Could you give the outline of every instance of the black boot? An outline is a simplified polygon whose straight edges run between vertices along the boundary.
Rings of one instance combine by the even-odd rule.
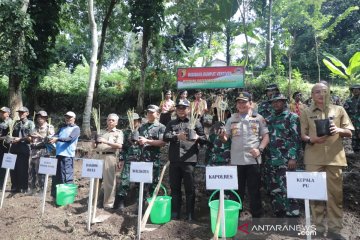
[[[124,199],[125,201],[124,196],[120,196],[118,194],[115,198],[114,205],[113,204],[113,209],[120,210],[124,209],[125,208],[124,201]]]
[[[194,221],[195,219],[194,214],[195,198],[194,196],[190,195],[191,196],[186,196],[186,220],[190,221]]]
[[[181,196],[174,194],[172,196],[172,211],[171,216],[172,214],[171,218],[175,220],[180,220],[181,216]]]

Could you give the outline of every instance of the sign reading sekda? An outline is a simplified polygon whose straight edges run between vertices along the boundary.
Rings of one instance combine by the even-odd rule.
[[[226,67],[210,67],[188,68],[177,68],[177,89],[202,89],[225,88],[244,88],[244,67],[236,66],[228,66]]]

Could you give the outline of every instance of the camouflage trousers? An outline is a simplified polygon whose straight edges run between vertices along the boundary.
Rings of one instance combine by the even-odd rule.
[[[128,193],[130,189],[130,161],[125,161],[123,168],[118,181],[117,182],[117,186],[118,186],[116,195],[124,197],[127,196]],[[160,159],[153,162],[153,183],[151,184],[145,184],[144,187],[144,196],[146,197],[150,197],[155,188],[159,181],[160,176],[161,166]]]
[[[30,157],[29,163],[28,174],[28,187],[35,190],[39,190],[43,189],[45,180],[45,175],[41,174],[38,173],[40,161],[40,157],[36,157],[34,158]]]
[[[360,129],[356,129],[354,134],[352,136],[352,147],[354,152],[360,152]]]
[[[276,166],[268,165],[268,176],[269,182],[267,182],[272,200],[273,211],[275,215],[279,215],[286,214],[286,216],[299,216],[299,207],[298,203],[295,199],[291,199],[287,198],[286,181],[286,171],[288,171],[287,165]]]

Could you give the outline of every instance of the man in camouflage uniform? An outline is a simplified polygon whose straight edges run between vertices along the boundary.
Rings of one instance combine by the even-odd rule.
[[[258,106],[258,113],[266,119],[267,118],[271,115],[273,110],[272,109],[271,105],[269,102],[269,101],[272,97],[273,96],[279,94],[279,90],[277,84],[268,84],[266,88],[266,95],[265,100],[261,102]]]
[[[136,113],[132,115],[134,123],[134,131],[129,128],[123,131],[124,139],[122,149],[120,153],[119,160],[119,168],[122,169],[120,176],[120,181],[118,182],[118,186],[116,194],[116,198],[114,206],[115,210],[117,208],[121,209],[124,208],[124,202],[130,188],[130,163],[133,161],[140,161],[141,153],[141,148],[138,142],[138,135],[134,133],[138,133],[138,129],[141,124],[141,120],[140,116]]]
[[[17,155],[16,163],[14,170],[10,171],[12,186],[11,188],[14,193],[20,192],[23,193],[27,192],[28,186],[28,175],[30,152],[30,146],[31,136],[35,129],[35,124],[30,120],[26,117],[30,114],[28,108],[24,107],[20,107],[17,111],[19,115],[20,119],[15,122],[13,132],[13,137],[12,144],[10,152]]]
[[[354,152],[359,152],[360,150],[360,84],[355,84],[350,87],[350,89],[352,96],[346,100],[344,104],[344,108],[348,114],[355,128],[355,132],[352,136],[352,147]]]
[[[287,198],[286,183],[286,171],[295,171],[297,159],[298,159],[301,147],[300,124],[299,118],[297,114],[289,111],[286,106],[287,98],[281,94],[276,96],[275,96],[270,100],[274,113],[267,118],[270,140],[268,147],[270,157],[268,160],[268,168],[267,176],[265,176],[265,184],[268,184],[272,200],[273,211],[276,217],[295,217],[299,216],[299,207],[296,200]]]
[[[12,122],[13,120],[9,117],[11,112],[9,108],[7,107],[2,107],[0,110],[0,190],[2,189],[6,171],[4,168],[1,168],[3,158],[4,154],[9,152],[9,144],[7,140],[9,132],[9,126]]]
[[[55,133],[54,127],[47,122],[48,118],[48,115],[46,111],[40,111],[35,115],[36,121],[36,126],[34,131],[31,136],[32,140],[31,147],[31,154],[29,166],[28,195],[33,195],[34,191],[38,191],[41,195],[43,190],[44,184],[44,175],[38,173],[40,161],[40,157],[49,156],[54,149],[55,151],[55,145],[48,142],[48,141]]]
[[[102,203],[99,203],[100,207],[109,208],[113,208],[115,200],[116,190],[116,182],[117,162],[118,150],[122,148],[123,140],[123,135],[122,131],[116,128],[119,119],[118,114],[112,113],[107,116],[107,126],[106,130],[101,131],[94,144],[94,147],[97,154],[97,159],[103,159],[104,161],[102,185],[103,199]]]
[[[219,130],[224,127],[223,123],[222,123],[218,121],[210,128],[208,141],[206,155],[207,155],[206,159],[208,160],[208,165],[220,166],[224,165],[228,165],[230,161],[230,152],[231,140],[228,141],[224,143],[222,141],[219,137]]]

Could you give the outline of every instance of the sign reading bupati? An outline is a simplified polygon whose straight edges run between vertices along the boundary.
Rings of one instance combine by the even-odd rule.
[[[234,189],[238,189],[237,167],[235,166],[216,166],[212,167],[206,167],[206,189],[211,190],[220,189],[229,190]]]
[[[83,159],[82,170],[82,177],[94,178],[98,178],[100,179],[102,178],[103,170],[103,160],[95,159]]]
[[[15,166],[17,156],[16,154],[4,153],[2,165],[1,167],[4,168],[8,168],[12,170],[16,167]]]
[[[224,88],[244,88],[244,67],[236,66],[228,66],[226,67],[210,67],[188,68],[177,68],[177,89],[201,89]]]
[[[131,162],[130,169],[130,181],[133,182],[137,182],[152,183],[152,177],[153,179],[152,173],[153,175],[153,163],[151,162]]]
[[[287,197],[290,198],[304,199],[315,200],[327,200],[327,191],[326,176],[326,172],[286,172],[287,184]]]
[[[43,174],[56,175],[57,165],[57,159],[55,158],[48,158],[42,157],[41,156],[39,165],[39,169],[38,173],[41,174]]]

